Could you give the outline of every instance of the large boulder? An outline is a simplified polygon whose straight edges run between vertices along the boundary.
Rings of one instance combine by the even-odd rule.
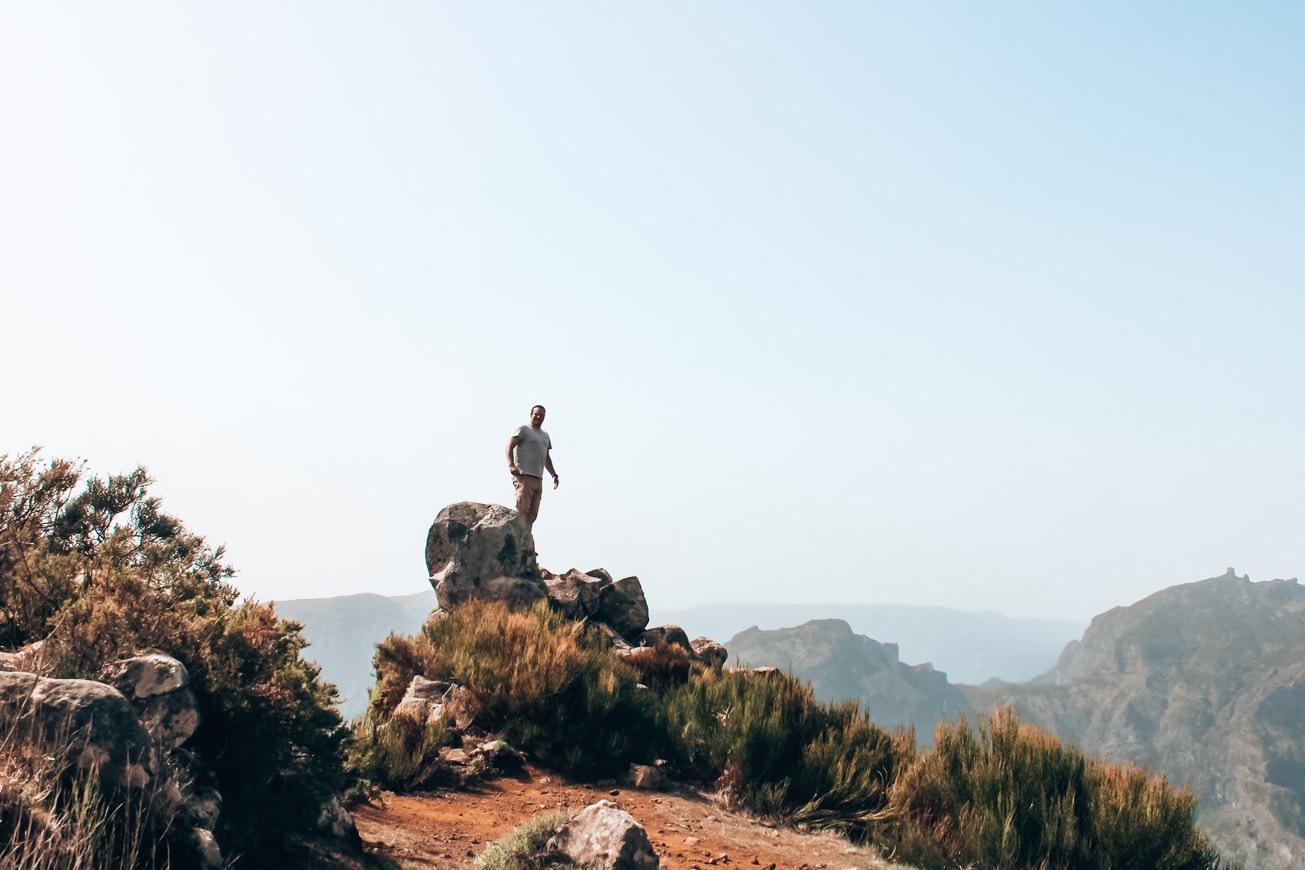
[[[548,599],[555,609],[573,619],[586,619],[605,624],[626,642],[639,643],[649,620],[649,611],[639,579],[631,576],[615,581],[605,569],[594,569],[587,572],[572,569],[560,575],[543,572]]]
[[[438,514],[428,532],[425,555],[431,583],[442,608],[451,609],[473,599],[504,601],[514,605],[527,605],[546,597],[547,590],[536,561],[533,538],[529,527],[516,511],[503,506],[460,501],[445,507]]]
[[[161,785],[168,777],[160,751],[123,694],[107,684],[88,680],[47,679],[27,672],[0,672],[0,722],[13,723],[13,737],[55,759],[67,773],[95,774],[107,795]]]
[[[571,619],[585,619],[594,617],[598,614],[602,590],[613,583],[610,576],[603,576],[597,573],[584,573],[574,568],[561,575],[555,575],[544,571],[544,576],[548,598],[555,608]]]
[[[719,668],[724,666],[728,659],[728,651],[723,645],[708,637],[703,636],[694,639],[690,642],[694,658],[713,668]]]
[[[190,676],[184,665],[175,658],[156,652],[117,661],[106,667],[102,673],[102,680],[117,689],[131,702],[142,724],[164,749],[178,748],[193,735],[199,724],[198,702],[190,687]]]
[[[601,591],[597,616],[599,620],[609,625],[621,635],[628,639],[636,638],[648,627],[649,611],[641,584],[637,577],[632,576],[613,581]]]
[[[661,865],[644,828],[628,813],[611,801],[602,800],[586,808],[567,821],[548,841],[547,849],[565,856],[574,864],[604,870],[656,870]]]

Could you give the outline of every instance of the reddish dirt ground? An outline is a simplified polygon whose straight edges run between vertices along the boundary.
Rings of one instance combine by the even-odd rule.
[[[714,867],[771,868],[778,870],[869,870],[889,867],[869,850],[856,848],[833,834],[804,832],[729,811],[708,796],[682,788],[661,792],[643,791],[613,784],[578,784],[529,766],[515,776],[489,781],[470,791],[444,791],[405,795],[385,793],[377,800],[353,809],[368,854],[388,859],[402,868],[472,868],[487,844],[505,836],[536,815],[561,810],[575,812],[603,798],[615,802],[643,824],[665,870]]]

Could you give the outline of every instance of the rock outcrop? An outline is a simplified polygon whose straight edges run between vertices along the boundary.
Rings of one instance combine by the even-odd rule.
[[[537,564],[532,534],[524,520],[512,509],[500,505],[460,502],[446,507],[439,512],[428,533],[425,551],[427,568],[441,608],[452,609],[473,598],[502,601],[515,605],[526,605],[546,597],[547,590]]]
[[[104,683],[78,679],[49,679],[27,672],[0,672],[0,722],[13,723],[15,739],[40,748],[48,757],[57,758],[69,774],[94,774],[107,795],[154,788],[167,776],[159,748],[121,692]]]
[[[660,864],[645,830],[630,814],[611,801],[603,800],[587,807],[567,821],[548,841],[547,847],[551,852],[563,856],[573,864],[605,870],[657,870]]]

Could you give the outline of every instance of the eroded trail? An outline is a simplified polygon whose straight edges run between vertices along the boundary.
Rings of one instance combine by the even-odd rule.
[[[603,798],[614,801],[644,825],[665,870],[686,870],[711,866],[772,867],[782,870],[827,868],[868,870],[886,867],[870,850],[856,848],[832,833],[806,833],[728,811],[708,797],[683,790],[672,793],[635,790],[614,785],[572,783],[529,766],[516,775],[487,782],[472,791],[445,791],[406,795],[385,794],[380,801],[355,808],[355,818],[369,854],[385,856],[405,868],[470,868],[488,843],[501,838],[535,815],[560,810],[575,812]]]

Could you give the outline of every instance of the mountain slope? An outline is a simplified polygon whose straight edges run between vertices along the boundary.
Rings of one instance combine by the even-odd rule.
[[[964,694],[948,682],[946,674],[934,670],[929,664],[910,666],[899,661],[897,647],[854,633],[846,621],[839,619],[812,620],[800,626],[766,631],[754,627],[738,634],[725,644],[731,658],[749,666],[774,666],[811,683],[817,699],[824,701],[858,700],[876,725],[889,730],[905,725],[914,726],[921,744],[931,744],[934,727],[939,721],[954,721],[959,714],[970,716],[975,712]]]
[[[1221,577],[1167,589],[1129,607],[1117,608],[1095,618],[1080,641],[1068,645],[1056,667],[1030,684],[965,688],[972,702],[981,709],[1012,702],[1026,719],[1111,760],[1142,762],[1195,790],[1202,798],[1198,816],[1224,853],[1253,867],[1305,866],[1305,590],[1295,580],[1254,583],[1230,571]]]

